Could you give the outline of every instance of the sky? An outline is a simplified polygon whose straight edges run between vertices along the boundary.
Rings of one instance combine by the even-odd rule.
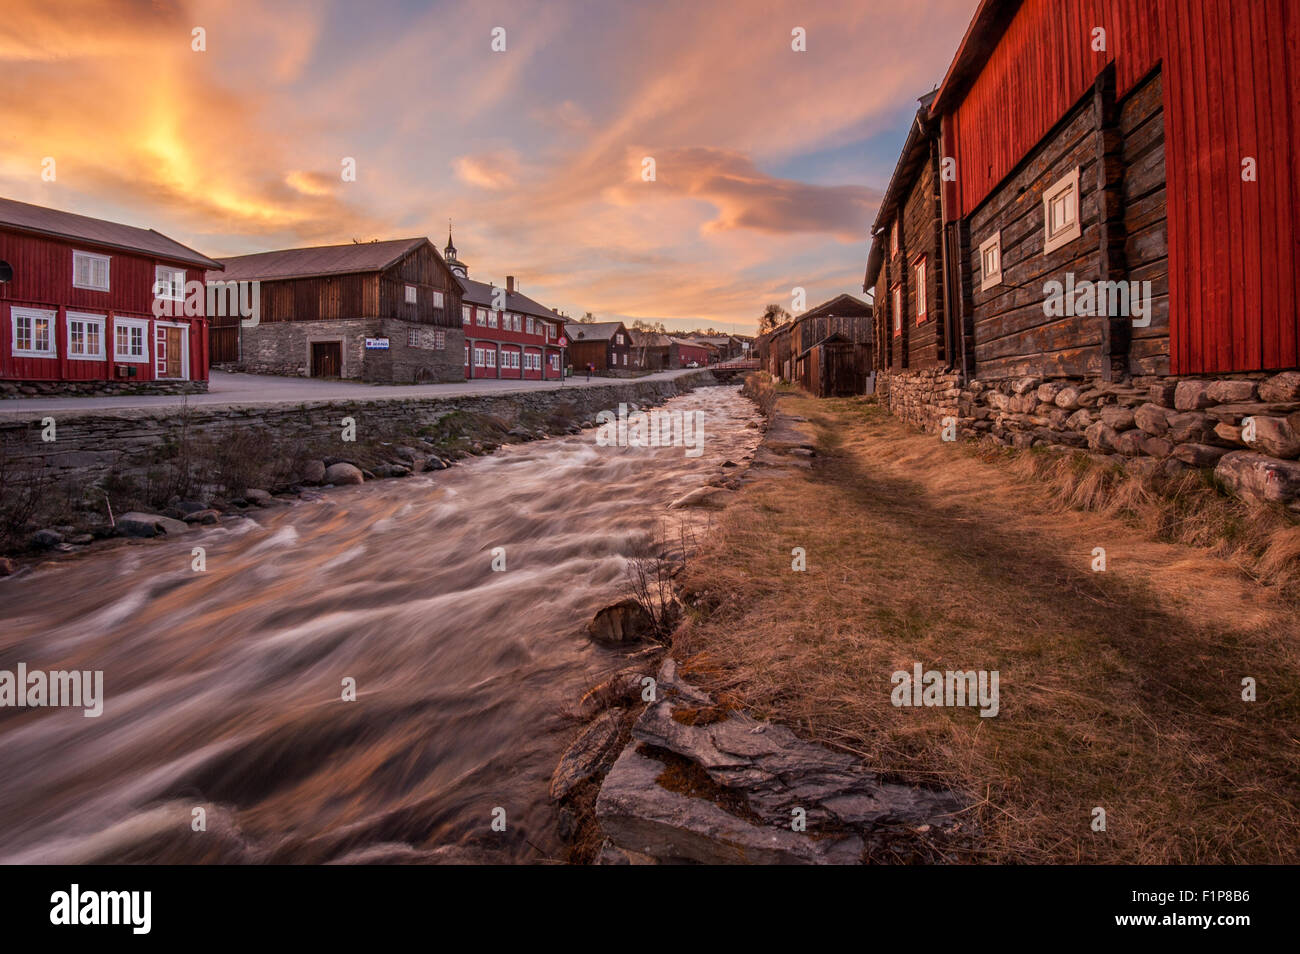
[[[538,0],[443,2],[171,2],[163,0],[7,0],[0,22],[0,196],[155,229],[210,256],[427,235],[442,249],[449,221],[471,278],[502,284],[512,274],[522,292],[568,314],[752,333],[767,302],[792,310],[793,289],[802,287],[809,307],[844,292],[860,295],[871,224],[921,95],[940,83],[976,6],[976,0],[852,0],[845,2]],[[806,52],[792,50],[794,30],[804,30]],[[347,159],[355,163],[355,182],[343,179]]]

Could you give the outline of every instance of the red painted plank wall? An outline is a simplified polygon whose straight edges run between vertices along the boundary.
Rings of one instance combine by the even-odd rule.
[[[1164,54],[1170,284],[1171,369],[1175,374],[1287,368],[1300,365],[1300,324],[1296,303],[1300,265],[1300,197],[1295,193],[1300,176],[1300,8],[1292,0],[1203,0],[1168,4],[1166,49]],[[1257,161],[1257,182],[1242,181],[1243,156]]]
[[[1100,70],[1113,60],[1120,97],[1159,63],[1163,72],[1168,208],[1171,373],[1190,374],[1300,367],[1300,324],[1295,301],[1300,288],[1300,130],[1300,5],[1293,0],[1025,0],[963,99],[945,119],[945,154],[957,159],[957,181],[945,184],[946,214],[951,221],[974,210],[1090,88]],[[1256,158],[1258,182],[1242,182],[1241,163],[1244,156]],[[1107,53],[1091,51],[1092,27],[1107,29]]]

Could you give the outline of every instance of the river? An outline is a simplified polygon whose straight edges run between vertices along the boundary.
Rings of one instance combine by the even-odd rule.
[[[600,447],[594,431],[507,447],[440,472],[332,490],[174,539],[113,543],[0,582],[0,670],[103,670],[105,703],[98,719],[71,708],[0,708],[0,862],[289,862],[462,859],[534,863],[564,857],[545,789],[556,760],[577,727],[570,714],[582,693],[625,663],[625,655],[590,644],[582,629],[597,609],[626,595],[626,558],[679,520],[708,521],[701,511],[667,510],[667,504],[750,455],[759,439],[757,410],[735,388],[710,387],[670,400],[666,409],[703,412],[703,455],[689,458],[681,448]],[[194,546],[205,548],[206,570],[191,569]],[[343,701],[345,679],[356,680],[356,701]],[[496,547],[504,548],[505,572],[491,569]],[[505,832],[491,830],[495,809],[504,809]]]

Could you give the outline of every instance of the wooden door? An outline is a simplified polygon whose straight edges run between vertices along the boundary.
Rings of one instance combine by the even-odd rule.
[[[182,354],[182,329],[169,326],[166,330],[166,355],[167,359],[165,376],[169,378],[181,378],[183,373]]]
[[[158,378],[169,379],[179,379],[183,377],[184,371],[183,328],[159,325],[156,329],[155,373]]]
[[[339,377],[341,373],[341,342],[313,342],[311,346],[312,372],[312,377]]]

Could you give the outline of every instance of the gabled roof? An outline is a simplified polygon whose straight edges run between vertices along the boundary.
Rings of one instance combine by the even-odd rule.
[[[873,310],[870,304],[847,293],[843,293],[806,311],[794,319],[792,323],[796,324],[812,317],[829,316],[852,317],[856,316],[867,317],[872,316]]]
[[[978,75],[1022,4],[1022,0],[981,0],[945,76],[930,106],[935,114],[946,113],[953,109]]]
[[[221,260],[225,266],[224,280],[279,280],[382,271],[424,243],[431,244],[427,238],[420,237],[378,242],[286,249],[226,258]]]
[[[888,185],[882,197],[871,231],[873,237],[872,250],[869,255],[867,272],[864,277],[864,290],[873,284],[883,260],[883,242],[888,238],[883,233],[885,224],[893,218],[897,208],[906,198],[906,194],[921,167],[928,157],[930,140],[938,135],[937,125],[931,121],[930,108],[937,94],[937,90],[920,97],[920,105],[909,128],[909,132]],[[877,254],[876,248],[881,247],[881,252]]]
[[[586,341],[599,340],[609,340],[613,335],[621,330],[626,330],[621,322],[604,322],[588,323],[572,322],[565,325],[565,333],[569,340],[582,340]]]
[[[168,261],[194,265],[207,269],[221,269],[219,263],[151,229],[144,229],[0,197],[0,226],[57,238],[81,241],[89,244],[143,254]]]
[[[716,347],[709,344],[708,342],[693,338],[669,337],[670,342],[680,345],[685,345],[706,350],[712,347]]]
[[[515,292],[505,292],[506,297],[504,310],[560,322],[564,320],[553,311],[521,293]],[[457,277],[463,292],[463,301],[468,304],[474,304],[490,308],[495,307],[494,291],[504,291],[503,286],[496,286],[462,277]]]

